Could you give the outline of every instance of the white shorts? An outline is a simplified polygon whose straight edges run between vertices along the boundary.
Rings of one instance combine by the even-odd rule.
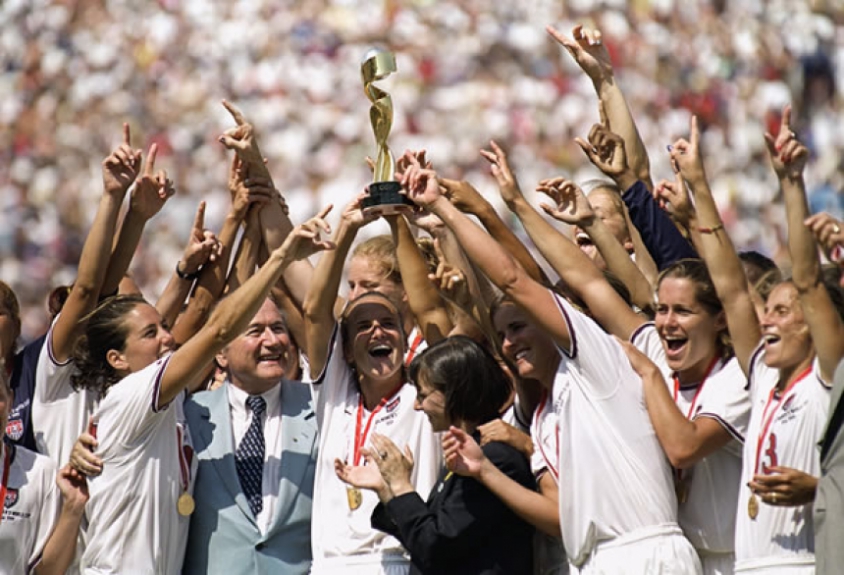
[[[704,575],[733,575],[735,568],[735,553],[714,553],[698,550],[702,566]]]
[[[580,575],[701,575],[702,571],[698,555],[676,524],[669,524],[640,529],[620,537],[600,543],[596,546],[589,558],[579,568]]]
[[[816,571],[813,554],[794,557],[775,557],[745,561],[736,565],[735,574],[769,575],[815,575]]]
[[[402,555],[391,555],[369,554],[367,555],[357,555],[324,559],[314,562],[311,568],[310,575],[408,575],[410,570],[410,562]]]

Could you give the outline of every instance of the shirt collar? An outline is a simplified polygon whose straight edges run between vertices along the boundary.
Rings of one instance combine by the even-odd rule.
[[[247,419],[251,416],[251,412],[246,405],[246,401],[250,395],[245,391],[234,385],[227,379],[225,383],[229,403],[233,417],[240,417]],[[260,395],[266,402],[267,407],[266,414],[275,414],[280,412],[281,394],[281,379],[278,384],[267,391]]]

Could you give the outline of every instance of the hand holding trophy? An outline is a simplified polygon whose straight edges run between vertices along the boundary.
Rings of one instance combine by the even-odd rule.
[[[401,184],[393,180],[395,167],[395,162],[386,142],[392,127],[393,113],[392,101],[389,94],[375,86],[374,82],[382,79],[396,71],[395,57],[391,52],[373,47],[365,54],[361,67],[361,72],[365,93],[372,103],[370,107],[370,119],[378,148],[373,175],[373,181],[368,188],[369,195],[362,202],[363,212],[368,215],[380,216],[412,211],[413,202],[401,193]]]

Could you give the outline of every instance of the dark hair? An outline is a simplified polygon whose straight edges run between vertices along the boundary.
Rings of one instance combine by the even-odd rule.
[[[783,280],[783,275],[780,269],[772,259],[754,250],[739,252],[738,256],[742,263],[749,283],[755,290],[764,302],[774,287]]]
[[[418,378],[423,378],[428,385],[445,395],[445,413],[453,423],[466,422],[481,424],[499,417],[501,410],[511,397],[512,385],[492,354],[469,337],[457,335],[440,341],[425,350],[412,361],[409,370],[410,380],[418,387]]]
[[[68,298],[71,291],[71,286],[58,286],[52,290],[48,295],[48,299],[47,303],[50,316],[53,319],[61,312]]]
[[[700,259],[687,258],[676,261],[660,272],[657,282],[657,292],[664,279],[669,278],[686,279],[693,283],[695,300],[712,316],[716,316],[724,311],[722,303],[717,293],[713,282],[704,261]],[[718,334],[718,343],[723,357],[731,356],[733,352],[727,329],[725,328]]]
[[[20,337],[21,330],[21,319],[20,306],[16,295],[12,289],[7,283],[0,281],[0,304],[7,309],[13,324],[15,332],[14,342]],[[8,350],[8,356],[1,359],[10,360],[13,358],[15,350],[13,344],[12,349]]]
[[[118,382],[121,378],[107,360],[107,353],[111,350],[124,351],[129,330],[124,318],[139,305],[148,304],[142,296],[135,294],[113,296],[102,302],[88,317],[84,335],[80,338],[75,347],[73,358],[78,371],[71,378],[72,386],[76,389],[89,389],[99,392],[100,397],[104,396],[109,387]]]

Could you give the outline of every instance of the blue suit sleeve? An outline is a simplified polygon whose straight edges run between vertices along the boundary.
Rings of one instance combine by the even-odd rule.
[[[638,230],[646,247],[650,253],[657,267],[661,271],[679,259],[699,257],[692,245],[683,236],[666,213],[656,203],[643,182],[638,181],[621,196],[627,207],[632,223]]]

